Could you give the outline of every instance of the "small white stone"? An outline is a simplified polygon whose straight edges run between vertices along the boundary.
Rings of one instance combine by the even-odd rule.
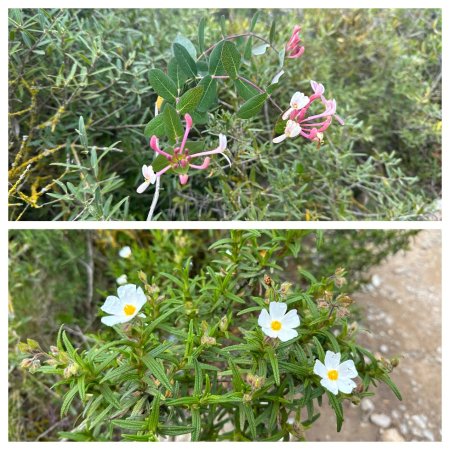
[[[434,435],[430,430],[424,430],[423,433],[423,437],[427,438],[426,439],[430,441],[434,441],[435,440]]]
[[[374,287],[377,288],[381,285],[381,281],[382,281],[379,275],[375,274],[372,277],[371,282]]]
[[[424,429],[427,427],[427,423],[428,421],[425,415],[413,415],[411,418],[412,421],[419,427],[423,429]]]
[[[384,414],[372,414],[370,418],[371,422],[378,426],[382,428],[388,428],[391,424],[391,418],[388,416]]]
[[[383,345],[380,346],[380,351],[384,353],[387,353],[389,350],[388,346],[383,344]]]
[[[398,430],[395,428],[389,428],[382,433],[381,438],[382,436],[382,441],[389,442],[401,442],[405,441],[405,440]]]
[[[371,413],[375,408],[375,406],[373,402],[368,398],[363,398],[361,401],[360,405],[362,410],[365,412],[367,412]]]

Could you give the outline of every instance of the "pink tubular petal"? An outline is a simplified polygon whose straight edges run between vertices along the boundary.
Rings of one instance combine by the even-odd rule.
[[[186,174],[181,174],[180,176],[179,174],[179,179],[181,184],[184,185],[188,182],[188,180],[189,176]]]
[[[158,140],[156,136],[154,135],[153,135],[150,140],[150,147],[156,152],[164,156],[168,159],[171,160],[172,158],[172,156],[166,152],[165,152],[158,147]]]
[[[206,157],[203,163],[200,165],[189,164],[190,167],[196,169],[201,170],[205,169],[209,166],[210,162],[210,158],[208,157]]]
[[[170,164],[168,165],[164,168],[155,174],[157,178],[158,177],[159,177],[171,168],[171,165]]]
[[[180,146],[180,153],[183,152],[186,141],[191,128],[192,128],[192,119],[190,115],[189,114],[185,114],[186,127],[182,142]]]

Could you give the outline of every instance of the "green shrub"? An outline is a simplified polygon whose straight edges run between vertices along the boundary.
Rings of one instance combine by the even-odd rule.
[[[266,10],[261,13],[253,31],[267,38],[271,20],[276,20],[273,46],[282,49],[296,23],[302,24],[305,53],[299,60],[286,60],[285,73],[273,94],[279,104],[287,105],[294,90],[307,91],[310,78],[318,80],[337,101],[339,114],[347,121],[344,127],[330,127],[321,150],[297,138],[277,147],[270,142],[278,113],[270,104],[260,115],[246,122],[234,114],[243,103],[225,81],[219,86],[220,109],[209,114],[208,123],[195,129],[211,148],[217,143],[207,135],[227,134],[233,165],[227,170],[218,158],[207,173],[199,173],[183,188],[175,177],[164,177],[156,218],[173,220],[202,219],[318,220],[323,219],[423,219],[432,209],[441,189],[441,10]],[[10,10],[10,41],[9,88],[10,108],[10,218],[16,220],[66,219],[145,220],[153,193],[137,195],[142,165],[151,163],[153,155],[144,136],[145,125],[152,119],[156,96],[149,80],[151,68],[166,70],[173,40],[180,34],[197,43],[198,22],[206,17],[205,42],[207,46],[220,40],[222,24],[227,34],[248,32],[253,10]],[[254,56],[244,69],[249,77],[268,83],[276,72],[278,57],[270,54]],[[237,40],[238,48],[242,51],[246,42]]]

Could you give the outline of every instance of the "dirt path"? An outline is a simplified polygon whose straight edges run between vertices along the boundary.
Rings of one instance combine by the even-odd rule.
[[[410,251],[398,253],[379,266],[371,270],[372,282],[353,298],[363,310],[364,326],[370,332],[360,336],[360,341],[369,348],[385,356],[401,355],[400,365],[393,372],[392,377],[403,395],[403,402],[398,401],[389,389],[383,386],[376,390],[376,395],[370,399],[365,399],[360,406],[345,404],[345,421],[341,433],[336,432],[334,414],[327,404],[323,409],[321,417],[312,429],[305,434],[310,441],[441,441],[441,436],[441,295],[441,233],[437,230],[426,230],[417,235],[412,242]]]

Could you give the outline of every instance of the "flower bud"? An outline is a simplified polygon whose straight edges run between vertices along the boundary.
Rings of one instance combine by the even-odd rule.
[[[243,402],[246,403],[250,403],[252,400],[252,395],[248,393],[245,393],[243,396]]]
[[[229,324],[228,317],[226,316],[224,316],[220,319],[219,326],[220,331],[224,332],[227,331]]]
[[[147,277],[147,275],[141,270],[139,271],[138,272],[138,277],[141,282],[145,284],[148,284]]]
[[[335,271],[335,277],[341,277],[345,275],[345,271],[346,272],[344,268],[340,267],[338,267]]]
[[[395,357],[391,358],[390,362],[393,368],[397,367],[399,365],[400,361],[398,357]]]
[[[54,356],[58,355],[59,353],[59,349],[55,346],[50,346],[50,353]]]
[[[289,292],[292,286],[292,283],[287,282],[283,282],[281,285],[280,289],[281,295],[286,296]]]
[[[272,284],[272,280],[270,276],[266,274],[264,276],[264,282],[267,286],[271,286]]]
[[[213,337],[208,336],[204,335],[201,338],[201,344],[204,345],[209,346],[216,345],[216,339]]]
[[[334,281],[335,286],[338,288],[340,288],[344,286],[347,282],[346,278],[344,277],[336,277]]]
[[[51,366],[56,366],[60,363],[55,359],[51,358],[51,359],[46,360],[45,363]]]
[[[341,306],[346,307],[350,306],[353,302],[353,301],[348,295],[342,294],[344,295],[339,295],[336,300],[338,301]]]
[[[31,367],[32,363],[33,363],[33,359],[31,358],[26,358],[22,360],[20,364],[20,368],[26,369],[27,368]]]
[[[30,369],[29,368],[30,373],[34,373],[41,367],[41,363],[39,359],[34,359],[32,362]]]
[[[351,398],[352,405],[353,403],[354,405],[359,406],[361,402],[361,400],[358,396],[354,395]]]

